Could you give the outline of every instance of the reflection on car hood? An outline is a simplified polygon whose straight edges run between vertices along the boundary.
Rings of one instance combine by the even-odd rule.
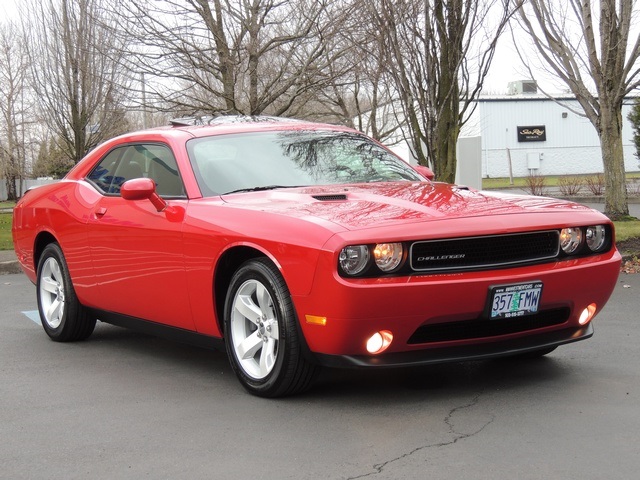
[[[316,217],[339,225],[347,229],[450,218],[459,218],[532,212],[538,212],[542,210],[565,211],[589,210],[588,207],[548,198],[471,190],[453,185],[422,182],[410,183],[402,182],[294,188],[258,192],[235,194],[223,196],[225,202],[237,206],[299,217]]]

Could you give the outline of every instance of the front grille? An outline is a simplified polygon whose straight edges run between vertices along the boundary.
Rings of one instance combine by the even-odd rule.
[[[516,234],[422,241],[413,243],[410,249],[410,265],[413,270],[423,272],[432,271],[473,269],[506,266],[550,259],[557,256],[559,252],[559,231],[548,231]]]
[[[418,328],[408,340],[408,344],[417,344],[487,338],[510,334],[519,333],[562,324],[568,320],[570,313],[570,308],[560,308],[556,309],[544,310],[532,315],[522,317],[503,319],[480,319],[424,325]]]

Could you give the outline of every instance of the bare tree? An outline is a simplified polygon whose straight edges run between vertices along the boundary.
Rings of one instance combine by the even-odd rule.
[[[519,0],[375,0],[367,3],[372,26],[385,38],[380,52],[397,89],[411,137],[411,146],[419,164],[432,166],[437,178],[444,181],[454,182],[456,167],[456,145],[460,130],[474,109],[494,54],[498,38],[503,32],[510,18],[523,1]]]
[[[354,12],[347,15],[347,21],[342,23],[342,28],[329,39],[325,39],[326,65],[324,75],[328,83],[316,93],[296,113],[301,116],[331,123],[340,123],[355,128],[368,134],[380,141],[391,144],[399,139],[402,125],[395,113],[398,108],[397,95],[384,58],[374,53],[380,51],[381,45],[386,39],[362,18],[363,7],[357,0],[349,3],[349,9]],[[336,56],[333,52],[341,52],[341,56]]]
[[[138,40],[133,47],[137,69],[145,74],[149,98],[153,94],[176,112],[191,113],[217,113],[290,115],[300,111],[302,105],[326,84],[329,64],[342,54],[329,48],[329,42],[345,14],[338,6],[346,3],[333,0],[298,0],[292,3],[276,0],[166,0],[161,2],[148,0],[116,0],[126,31]]]
[[[2,120],[0,124],[0,174],[5,179],[8,200],[16,200],[21,193],[19,189],[20,181],[23,177],[25,168],[25,156],[24,133],[27,121],[25,117],[28,109],[28,104],[26,80],[27,60],[20,41],[19,29],[13,23],[2,23],[0,27],[0,113]]]
[[[637,23],[638,11],[634,0],[563,0],[559,1],[541,0],[530,0],[525,8],[520,11],[520,23],[528,34],[541,58],[555,75],[562,80],[576,97],[586,116],[595,128],[600,139],[604,167],[605,185],[605,213],[613,219],[628,216],[628,209],[622,135],[622,107],[625,96],[640,86],[640,35],[632,33],[631,26]]]
[[[123,50],[119,36],[114,35],[116,27],[115,21],[104,7],[104,0],[27,0],[23,5],[22,21],[27,38],[33,88],[37,98],[41,120],[52,132],[51,136],[60,142],[60,146],[73,164],[104,139],[126,130],[123,107],[126,78],[122,60]]]

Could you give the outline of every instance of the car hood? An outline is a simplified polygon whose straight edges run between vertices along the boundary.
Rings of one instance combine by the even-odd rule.
[[[400,182],[278,189],[262,192],[251,192],[226,195],[222,197],[223,201],[234,206],[299,217],[311,217],[334,223],[348,230],[377,226],[394,225],[444,219],[472,217],[546,211],[562,211],[591,210],[587,207],[559,200],[540,197],[471,190],[465,187],[439,183],[418,182],[414,183]]]

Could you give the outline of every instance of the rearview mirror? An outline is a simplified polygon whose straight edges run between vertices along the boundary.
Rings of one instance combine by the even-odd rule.
[[[137,178],[125,182],[121,187],[120,194],[125,200],[133,200],[131,201],[149,199],[159,213],[167,207],[167,203],[157,194],[155,182],[151,179],[147,178]]]
[[[413,167],[418,173],[429,180],[433,180],[435,177],[434,172],[428,167],[420,165],[417,165]]]

